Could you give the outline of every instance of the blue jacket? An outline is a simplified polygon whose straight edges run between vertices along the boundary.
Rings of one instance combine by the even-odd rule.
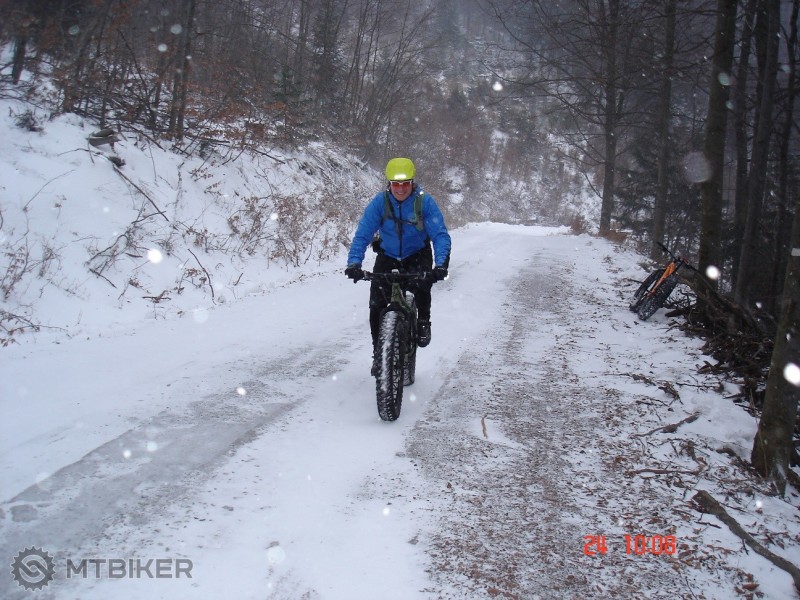
[[[381,245],[386,255],[392,258],[402,260],[423,249],[427,238],[432,239],[434,254],[434,264],[442,267],[449,256],[451,247],[451,239],[445,225],[443,216],[432,196],[415,187],[411,195],[401,203],[389,192],[388,196],[396,217],[402,220],[402,235],[398,237],[397,222],[391,217],[384,219],[385,207],[384,191],[377,194],[366,207],[357,227],[349,252],[347,261],[348,265],[363,262],[367,248],[372,241],[376,232],[380,231]],[[415,195],[423,193],[422,210],[424,229],[422,232],[412,223],[415,219],[414,209]]]

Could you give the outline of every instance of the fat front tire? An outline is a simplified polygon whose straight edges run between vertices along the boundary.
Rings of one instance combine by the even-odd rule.
[[[396,311],[389,311],[383,315],[379,335],[379,367],[376,379],[376,395],[378,412],[381,419],[385,421],[394,421],[399,417],[402,401],[404,373],[403,357],[403,346],[404,320],[401,314]]]
[[[634,294],[629,305],[629,309],[633,312],[637,312],[642,304],[647,294],[664,273],[664,269],[659,269],[652,272],[641,284]]]
[[[677,284],[677,278],[673,275],[665,280],[661,286],[657,289],[653,295],[645,299],[641,304],[638,310],[638,318],[645,321],[651,317],[657,310],[663,306]]]

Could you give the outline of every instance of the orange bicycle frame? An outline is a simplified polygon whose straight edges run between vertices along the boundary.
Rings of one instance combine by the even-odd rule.
[[[677,264],[673,259],[665,268],[664,272],[648,294],[648,297],[653,295],[659,288],[666,279],[673,274],[677,269]]]

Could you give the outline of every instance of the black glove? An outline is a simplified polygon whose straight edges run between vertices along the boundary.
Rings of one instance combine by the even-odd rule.
[[[347,277],[352,279],[355,283],[360,280],[364,279],[364,272],[361,267],[361,263],[352,263],[347,266],[344,272]]]
[[[447,268],[440,266],[435,266],[432,272],[434,281],[441,281],[447,278],[448,274]]]

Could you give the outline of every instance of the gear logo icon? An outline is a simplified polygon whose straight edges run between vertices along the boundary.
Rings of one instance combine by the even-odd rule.
[[[53,558],[45,551],[39,548],[31,547],[19,552],[12,562],[11,569],[12,576],[17,583],[28,590],[40,590],[49,584],[53,579],[55,574],[55,570]]]

